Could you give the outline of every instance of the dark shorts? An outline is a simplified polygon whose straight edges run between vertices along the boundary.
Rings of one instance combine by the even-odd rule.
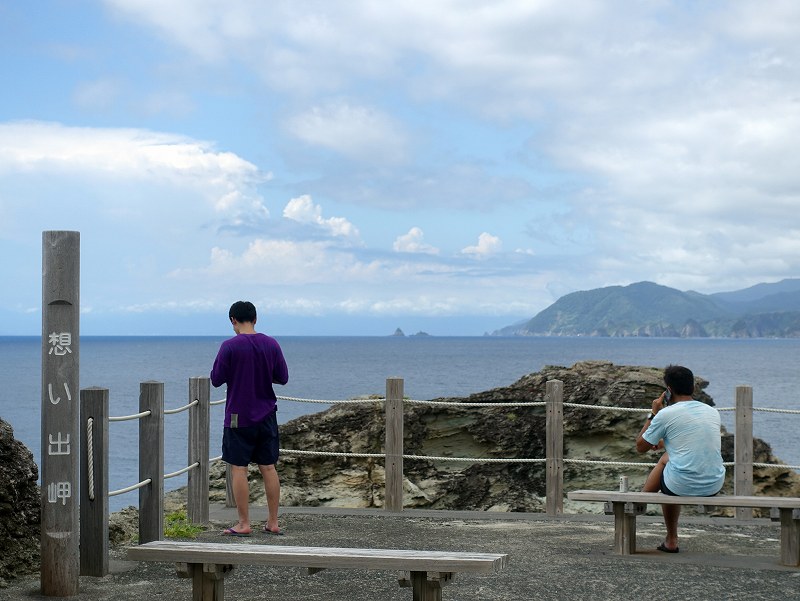
[[[660,481],[660,488],[662,493],[667,495],[674,496],[679,496],[674,493],[667,487],[665,483],[663,471],[662,470]]]
[[[680,496],[670,490],[665,484],[663,471],[661,475],[660,484],[661,492],[666,495],[673,496]],[[711,495],[705,495],[711,497],[716,496],[718,492]]]
[[[222,455],[222,460],[232,465],[239,466],[246,466],[253,462],[259,465],[276,465],[279,455],[279,438],[276,411],[274,412],[259,424],[252,426],[235,428],[225,427],[223,432]]]

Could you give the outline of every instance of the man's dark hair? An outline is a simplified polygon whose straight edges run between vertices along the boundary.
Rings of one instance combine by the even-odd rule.
[[[229,314],[229,318],[234,319],[240,323],[255,323],[257,316],[256,307],[250,301],[237,301],[230,307]]]
[[[663,378],[665,383],[672,391],[675,395],[687,395],[692,396],[694,393],[694,376],[691,370],[685,367],[676,365],[670,365],[665,368]]]

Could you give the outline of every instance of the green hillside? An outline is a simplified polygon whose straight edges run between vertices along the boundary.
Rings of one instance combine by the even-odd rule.
[[[625,286],[614,286],[573,293],[566,295],[528,321],[504,328],[495,335],[603,336],[701,337],[705,336],[728,337],[800,337],[800,280],[785,280],[776,284],[764,284],[748,289],[746,294],[730,293],[706,295],[691,291],[685,292],[650,282],[641,282]]]

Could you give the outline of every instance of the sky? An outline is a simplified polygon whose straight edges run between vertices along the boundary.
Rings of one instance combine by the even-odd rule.
[[[242,0],[0,0],[0,283],[0,336],[41,334],[42,231],[79,230],[81,241],[81,333],[87,335],[214,335],[231,333],[226,311],[234,300],[252,300],[259,309],[259,330],[278,335],[389,335],[396,329],[440,335],[478,335],[530,318],[569,292],[646,281],[712,294],[800,275],[800,2],[785,1],[438,0],[257,1]]]

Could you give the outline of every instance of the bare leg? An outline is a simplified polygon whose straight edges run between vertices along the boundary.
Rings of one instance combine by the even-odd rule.
[[[678,524],[681,507],[678,505],[662,505],[662,512],[667,532],[664,545],[670,549],[674,549],[678,547]],[[642,490],[644,492],[659,492],[661,489],[661,476],[668,460],[668,454],[664,453],[649,475]]]
[[[268,509],[268,519],[265,528],[276,533],[279,530],[278,519],[278,514],[280,494],[280,480],[275,465],[259,465],[259,469],[263,477]]]
[[[666,547],[670,549],[678,548],[678,523],[681,510],[681,505],[662,505],[662,511],[667,532],[665,542]]]
[[[248,466],[238,466],[230,465],[232,485],[232,489],[237,508],[238,518],[239,520],[234,529],[240,532],[247,533],[251,532],[251,527],[249,517],[249,497],[248,470]]]
[[[668,454],[664,453],[659,460],[657,464],[650,473],[643,487],[642,492],[659,492],[661,489],[661,476],[668,460]]]

